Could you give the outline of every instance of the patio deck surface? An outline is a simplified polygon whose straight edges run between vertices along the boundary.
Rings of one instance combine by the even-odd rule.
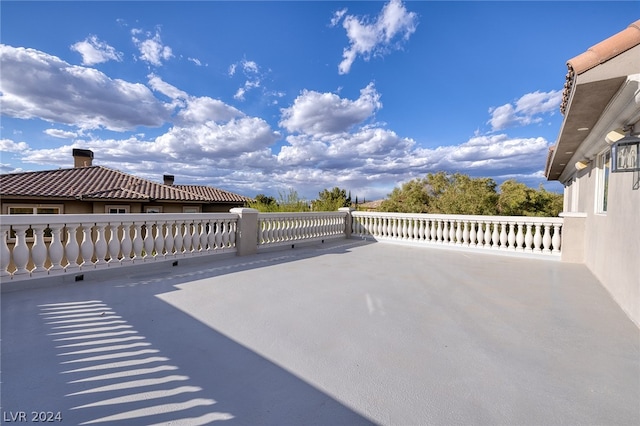
[[[119,269],[114,276],[3,293],[1,317],[2,414],[4,423],[24,412],[28,421],[34,412],[60,413],[61,424],[133,424],[320,425],[386,424],[391,425],[481,425],[640,424],[640,333],[584,265],[340,239],[331,243],[243,257],[222,258],[197,265],[160,266],[155,270]]]

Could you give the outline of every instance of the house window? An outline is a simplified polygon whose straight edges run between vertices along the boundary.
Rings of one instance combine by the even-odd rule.
[[[129,213],[129,206],[127,205],[107,205],[105,208],[105,212],[111,214],[124,214]]]
[[[183,213],[199,213],[200,211],[200,207],[198,206],[184,206],[183,209]]]
[[[611,155],[609,149],[599,155],[597,164],[598,170],[597,180],[596,205],[596,213],[606,213],[608,205],[608,191],[610,171],[611,161]]]
[[[62,206],[22,206],[8,206],[8,214],[12,215],[19,214],[61,214],[62,210]]]
[[[148,213],[162,213],[163,211],[163,207],[161,206],[149,206],[145,207],[145,212]]]

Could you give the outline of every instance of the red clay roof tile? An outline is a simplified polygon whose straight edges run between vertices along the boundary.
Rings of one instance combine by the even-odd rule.
[[[0,175],[0,195],[4,197],[49,197],[58,199],[107,200],[147,200],[193,202],[209,203],[222,202],[245,202],[248,198],[214,188],[195,186],[173,186],[161,184],[101,166],[90,166],[78,168],[5,174]]]

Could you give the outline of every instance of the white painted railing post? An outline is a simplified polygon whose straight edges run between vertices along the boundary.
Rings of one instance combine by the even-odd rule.
[[[236,244],[237,254],[240,256],[255,254],[257,250],[258,220],[258,210],[249,208],[234,208],[230,210],[230,212],[238,215],[238,219],[236,235]]]

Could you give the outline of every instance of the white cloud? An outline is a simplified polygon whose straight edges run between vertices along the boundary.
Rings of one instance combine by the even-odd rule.
[[[188,123],[199,124],[206,123],[210,121],[221,122],[227,122],[233,119],[240,118],[244,116],[242,112],[231,106],[221,101],[207,97],[189,97],[184,108],[177,113],[177,123],[186,127]]]
[[[163,44],[158,30],[152,37],[151,34],[146,34],[147,38],[143,40],[139,39],[137,36],[142,34],[141,30],[135,29],[131,31],[133,36],[132,39],[140,53],[139,59],[158,67],[163,65],[163,61],[166,61],[173,57],[172,49],[170,47]]]
[[[347,33],[350,45],[343,50],[343,59],[338,68],[340,74],[348,74],[353,63],[360,54],[366,62],[373,56],[381,56],[392,50],[400,47],[402,41],[406,41],[415,32],[417,25],[417,15],[413,12],[408,12],[401,0],[392,0],[385,5],[380,13],[372,23],[368,17],[360,17],[352,15],[346,15],[346,8],[336,12],[331,21],[331,26],[335,26],[342,19],[343,26]]]
[[[298,132],[316,135],[345,132],[357,124],[361,123],[382,107],[379,95],[372,82],[360,91],[360,97],[354,101],[342,98],[335,94],[329,93],[322,93],[304,90],[295,100],[292,106],[281,110],[281,120],[279,124],[290,132]]]
[[[233,97],[238,100],[243,101],[245,100],[244,94],[245,96],[246,91],[244,87],[240,87],[236,92]]]
[[[242,67],[246,74],[247,73],[258,73],[259,69],[258,64],[254,61],[249,61],[245,59],[241,63]]]
[[[196,58],[189,58],[191,57],[187,58],[188,60],[192,62],[196,65],[198,66],[202,66],[202,64],[200,60]]]
[[[39,118],[46,121],[72,125],[82,129],[91,129],[104,128],[117,131],[132,130],[139,126],[158,127],[170,118],[168,107],[153,96],[152,92],[143,84],[127,82],[119,79],[111,79],[101,72],[91,68],[72,65],[56,57],[34,49],[16,48],[6,45],[0,45],[0,58],[2,62],[2,78],[0,82],[0,98],[4,115],[22,119]]]
[[[0,151],[7,152],[11,152],[20,153],[25,152],[29,148],[27,143],[23,142],[15,142],[9,139],[0,139]]]
[[[187,99],[189,96],[187,93],[164,81],[158,76],[154,74],[150,74],[148,77],[149,79],[149,86],[154,90],[159,92],[173,100]]]
[[[546,114],[553,114],[558,109],[562,99],[562,91],[558,90],[553,90],[548,92],[542,92],[538,91],[524,95],[513,104],[509,103],[501,106],[489,109],[492,118],[488,121],[494,131],[501,130],[511,127],[528,125],[541,122],[544,119],[539,115]]]
[[[245,101],[245,95],[252,90],[261,87],[261,84],[263,76],[257,63],[246,59],[241,60],[243,61],[229,65],[228,75],[232,78],[240,67],[246,79],[243,86],[239,87],[233,97],[237,100],[241,101]]]
[[[115,50],[115,48],[100,40],[95,35],[91,35],[84,40],[76,43],[71,46],[71,49],[81,54],[82,58],[82,65],[93,65],[113,60],[120,62],[122,61],[123,54]]]
[[[60,129],[56,129],[50,128],[52,129],[48,129],[44,130],[44,133],[48,135],[56,138],[67,139],[71,139],[77,137],[78,135],[76,132],[66,131]]]
[[[343,9],[336,11],[333,16],[330,22],[330,27],[335,27],[341,20],[346,13],[348,9],[347,8],[343,8]]]

